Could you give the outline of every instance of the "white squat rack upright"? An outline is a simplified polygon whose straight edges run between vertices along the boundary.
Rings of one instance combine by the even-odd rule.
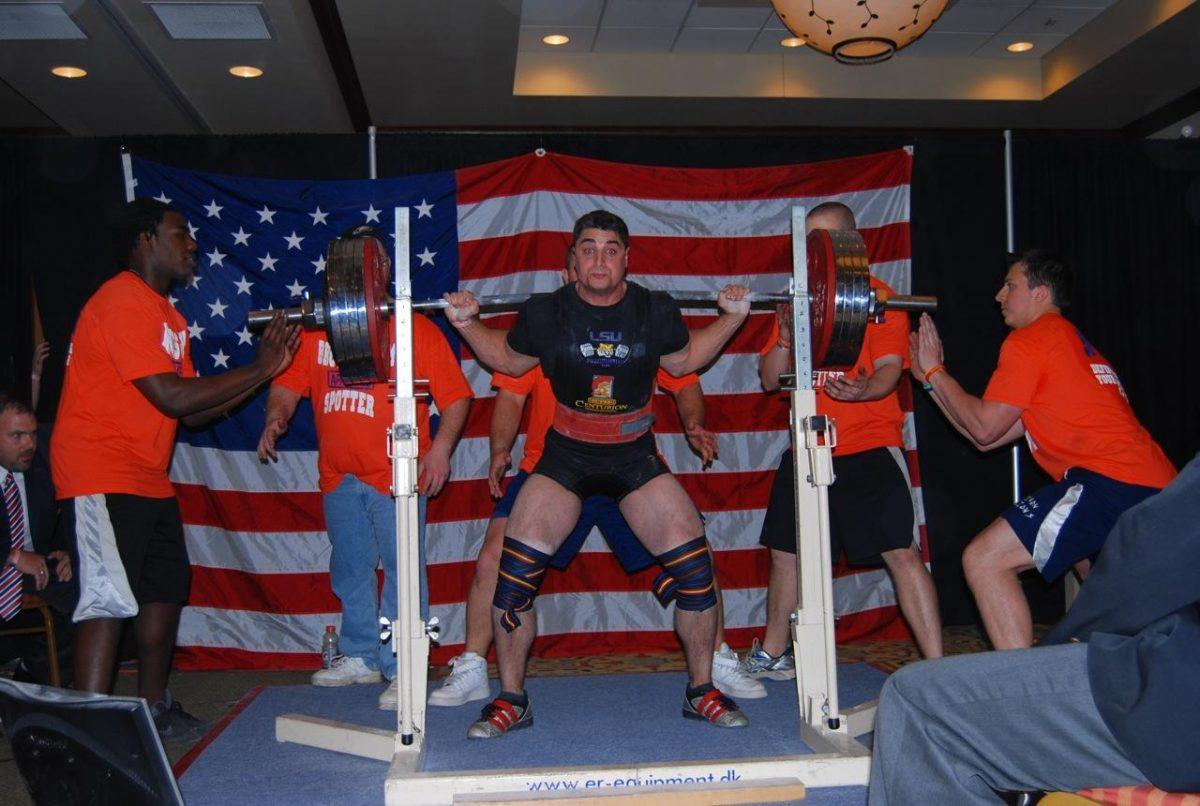
[[[704,761],[649,760],[629,765],[547,766],[525,769],[421,772],[426,736],[425,716],[430,634],[438,628],[422,620],[419,603],[419,580],[416,404],[413,389],[411,286],[406,271],[396,271],[394,422],[387,436],[393,471],[398,549],[398,616],[390,632],[398,658],[398,725],[393,732],[293,714],[277,717],[276,739],[391,762],[386,783],[387,805],[468,803],[474,794],[490,800],[506,795],[518,801],[555,787],[578,788],[577,795],[611,793],[613,786],[635,787],[647,795],[664,787],[698,792],[751,787],[759,783],[768,800],[770,787],[802,782],[807,787],[866,785],[869,773],[870,751],[853,737],[872,730],[874,702],[841,712],[838,705],[827,488],[833,480],[831,453],[837,439],[833,421],[816,414],[812,367],[804,207],[792,209],[793,254],[792,309],[797,384],[791,395],[791,426],[795,465],[797,517],[796,526],[799,601],[791,619],[801,740],[814,752],[807,755],[728,758]],[[409,266],[409,209],[395,208],[395,267]],[[737,732],[729,732],[730,743],[736,746]]]

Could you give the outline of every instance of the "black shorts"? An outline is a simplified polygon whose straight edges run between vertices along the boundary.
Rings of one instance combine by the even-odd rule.
[[[594,495],[605,495],[618,501],[656,477],[670,472],[657,453],[653,433],[648,433],[629,443],[609,444],[586,443],[563,436],[551,428],[546,435],[544,453],[532,472],[551,478],[575,494],[582,500]]]
[[[87,507],[82,507],[80,499],[70,499],[67,503],[73,507],[78,543],[114,540],[129,588],[138,604],[159,603],[185,603],[188,597],[191,579],[190,566],[177,498],[151,498],[129,494],[109,493],[87,497],[92,505],[103,505],[107,518],[86,517],[81,514]],[[78,562],[99,562],[99,554],[84,551],[81,544]],[[80,578],[89,578],[84,568]]]
[[[844,550],[848,564],[874,566],[882,564],[881,553],[913,545],[915,520],[911,490],[901,464],[903,456],[899,448],[878,448],[833,459],[835,482],[828,491],[832,556],[835,562]],[[759,543],[768,548],[795,553],[795,505],[793,452],[789,449],[782,457],[774,481]]]

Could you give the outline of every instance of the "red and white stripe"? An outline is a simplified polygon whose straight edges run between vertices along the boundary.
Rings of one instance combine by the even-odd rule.
[[[649,287],[711,291],[735,280],[764,291],[785,289],[790,271],[790,208],[839,199],[853,207],[865,232],[873,271],[899,292],[910,291],[909,202],[911,153],[898,151],[830,162],[760,169],[698,170],[642,167],[546,154],[534,155],[458,171],[461,287],[483,295],[551,290],[560,284],[558,272],[575,218],[591,209],[606,208],[623,215],[631,230],[630,276]],[[183,614],[179,639],[183,664],[194,667],[312,668],[325,624],[338,624],[339,606],[328,585],[328,556],[313,453],[281,454],[280,465],[263,466],[254,455],[178,445],[173,465],[194,572],[191,605]],[[688,448],[669,397],[656,396],[658,442],[664,456],[705,515],[724,595],[729,641],[747,645],[764,623],[767,556],[757,543],[774,470],[788,440],[787,399],[760,393],[756,353],[770,326],[770,314],[754,314],[703,378],[709,427],[719,435],[720,459],[705,471]],[[669,617],[649,591],[656,569],[627,577],[595,531],[567,572],[548,571],[537,601],[538,647],[542,654],[567,655],[678,648]],[[443,627],[433,658],[441,662],[460,651],[465,637],[465,597],[492,504],[486,482],[488,424],[493,400],[488,375],[466,351],[463,367],[477,396],[452,463],[453,479],[429,507],[427,535],[431,604]],[[883,570],[841,571],[833,587],[840,639],[905,636],[889,578]],[[911,412],[905,427],[908,466],[922,545],[924,521]],[[711,314],[688,311],[689,326],[701,326]],[[494,317],[493,325],[507,326],[510,315]]]

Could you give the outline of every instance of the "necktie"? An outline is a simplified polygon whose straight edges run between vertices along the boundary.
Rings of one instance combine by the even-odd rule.
[[[8,553],[14,548],[24,548],[26,527],[19,491],[12,473],[8,473],[3,486],[3,496],[8,518],[10,541],[4,558],[6,562]],[[20,611],[22,592],[22,574],[16,567],[6,566],[0,573],[0,619],[8,621]]]

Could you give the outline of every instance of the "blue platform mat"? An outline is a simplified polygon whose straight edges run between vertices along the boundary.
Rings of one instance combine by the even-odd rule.
[[[424,771],[515,769],[566,765],[630,765],[658,761],[695,761],[806,754],[811,751],[798,739],[795,683],[766,681],[769,698],[738,701],[751,720],[749,729],[723,730],[680,717],[685,677],[681,672],[529,679],[527,687],[535,713],[535,726],[492,741],[468,741],[464,733],[483,703],[451,708],[427,708],[428,736]],[[316,804],[381,804],[388,764],[275,740],[275,716],[297,713],[379,728],[395,728],[395,715],[375,707],[382,685],[331,688],[304,686],[274,687],[263,690],[197,757],[180,778],[180,787],[189,806],[209,804],[257,804],[285,806]],[[842,664],[838,666],[841,704],[845,708],[875,698],[887,675],[865,664]],[[865,787],[811,789],[806,804],[865,804]]]

